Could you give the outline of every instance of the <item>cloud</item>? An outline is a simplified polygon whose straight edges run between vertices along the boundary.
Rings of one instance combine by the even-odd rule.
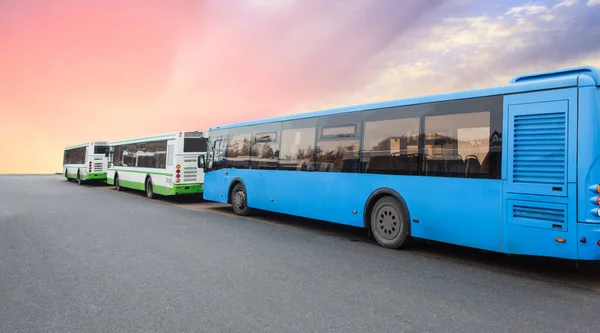
[[[547,6],[541,5],[524,5],[520,6],[513,7],[505,14],[510,15],[518,16],[529,15],[534,15],[548,12],[549,8]]]
[[[564,7],[570,7],[576,5],[578,2],[578,0],[565,0],[560,2],[553,7],[554,9]]]
[[[533,4],[526,4],[510,8],[506,13],[506,15],[511,15],[517,17],[537,15],[541,15],[546,16],[552,14],[548,14],[558,10],[574,6],[578,3],[578,0],[565,0],[559,2],[553,6],[549,7],[545,5]],[[593,1],[600,1],[598,0],[590,0]]]
[[[587,2],[587,6],[589,7],[596,6],[600,5],[600,0],[590,0]]]
[[[596,18],[600,15],[600,11],[578,6],[573,2],[564,1],[547,10],[528,8],[521,6],[514,7],[504,15],[496,16],[450,17],[431,27],[418,31],[413,31],[411,35],[418,41],[414,47],[404,50],[402,38],[390,47],[391,51],[383,56],[389,65],[382,69],[377,79],[365,85],[362,91],[353,93],[351,103],[375,101],[488,86],[507,83],[511,77],[523,73],[584,64],[600,65],[600,23]]]
[[[552,14],[544,14],[539,16],[540,20],[548,22],[554,21],[556,18],[556,16]]]

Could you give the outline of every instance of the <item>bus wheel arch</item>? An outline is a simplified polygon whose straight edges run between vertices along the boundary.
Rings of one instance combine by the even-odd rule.
[[[227,203],[232,205],[232,209],[237,215],[244,216],[248,215],[250,213],[250,209],[247,204],[247,192],[245,184],[242,179],[238,178],[234,178],[231,183],[228,192]]]
[[[144,185],[144,189],[148,198],[151,199],[155,198],[154,197],[153,186],[152,178],[150,174],[147,174],[145,178]]]
[[[408,247],[411,242],[410,214],[406,202],[398,192],[392,189],[386,188],[380,188],[373,192],[369,197],[366,202],[363,215],[364,227],[368,229],[370,233],[380,245],[386,248],[399,249]],[[375,210],[379,211],[379,217],[374,216]]]

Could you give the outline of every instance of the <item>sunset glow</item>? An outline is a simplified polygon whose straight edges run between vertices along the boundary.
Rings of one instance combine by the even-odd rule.
[[[526,72],[580,65],[600,65],[600,2],[593,0],[539,1],[534,5],[527,1],[482,1],[352,0],[332,2],[316,0],[180,0],[98,1],[54,0],[5,0],[0,3],[0,157],[0,173],[47,173],[60,172],[63,146],[94,140],[110,140],[180,130],[203,130],[218,124],[331,107],[507,83],[512,76]]]

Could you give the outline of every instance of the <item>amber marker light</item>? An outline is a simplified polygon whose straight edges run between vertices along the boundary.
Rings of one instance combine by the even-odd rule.
[[[559,243],[566,243],[566,239],[562,238],[555,238],[555,241]]]

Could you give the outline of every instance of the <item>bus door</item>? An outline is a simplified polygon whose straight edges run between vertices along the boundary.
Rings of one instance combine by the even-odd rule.
[[[577,124],[577,87],[557,90],[527,93],[504,96],[504,129],[506,141],[503,148],[504,211],[502,239],[503,252],[517,254],[528,254],[544,256],[571,257],[577,252],[576,231],[576,174]]]

